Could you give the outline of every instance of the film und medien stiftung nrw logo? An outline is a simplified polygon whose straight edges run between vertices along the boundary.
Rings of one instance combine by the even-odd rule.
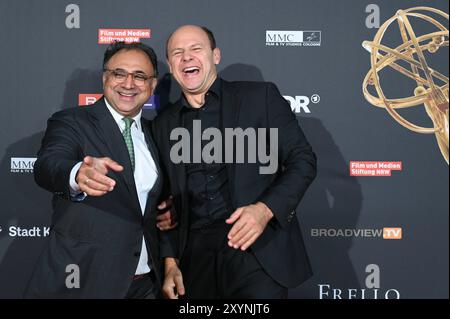
[[[16,157],[12,157],[11,160],[11,172],[14,173],[33,173],[33,169],[36,158]]]
[[[270,30],[266,30],[266,46],[321,46],[321,31],[292,31]]]

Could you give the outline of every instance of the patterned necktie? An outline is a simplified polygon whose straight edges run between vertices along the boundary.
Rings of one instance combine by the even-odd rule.
[[[123,120],[125,124],[125,128],[122,133],[129,153],[130,158],[133,171],[134,171],[135,167],[135,156],[134,151],[133,142],[131,134],[131,125],[133,124],[134,120],[130,118],[125,117],[121,119]]]

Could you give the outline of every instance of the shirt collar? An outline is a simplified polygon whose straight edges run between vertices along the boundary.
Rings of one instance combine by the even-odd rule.
[[[221,95],[221,78],[217,77],[211,86],[208,90],[206,94],[211,93],[215,95],[216,97],[220,99]],[[185,107],[189,109],[192,109],[184,95],[183,93],[181,99],[181,104],[182,108],[179,109],[183,109]]]
[[[105,97],[104,99],[105,103],[108,109],[109,110],[118,126],[122,129],[123,131],[125,123],[121,120],[125,117],[124,116],[117,112],[109,103]],[[133,125],[135,124],[138,130],[142,132],[141,123],[142,110],[140,110],[140,111],[137,115],[132,118],[134,120]]]

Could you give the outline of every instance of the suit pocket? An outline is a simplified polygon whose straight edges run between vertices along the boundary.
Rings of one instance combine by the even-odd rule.
[[[89,284],[95,277],[98,272],[97,261],[99,257],[99,245],[96,243],[76,239],[54,230],[54,235],[50,247],[50,251],[54,261],[54,265],[50,268],[55,270],[55,276],[61,276],[60,282],[63,295],[68,294],[68,295],[75,296],[88,289]]]
[[[92,280],[93,276],[96,272],[96,266],[95,266],[99,251],[99,246],[94,243],[80,241],[70,237],[52,228],[46,247],[41,255],[30,282],[25,296],[28,298],[81,298],[89,288],[89,284]]]
[[[80,267],[91,263],[99,246],[97,243],[71,237],[53,228],[54,236],[53,248],[56,250],[56,256],[62,256],[61,261],[79,265]]]

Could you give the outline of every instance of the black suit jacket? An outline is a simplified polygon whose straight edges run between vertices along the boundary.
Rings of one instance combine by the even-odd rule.
[[[272,211],[274,216],[263,233],[250,248],[267,273],[284,287],[294,287],[310,277],[312,273],[295,212],[296,208],[316,174],[316,158],[287,102],[281,95],[274,84],[259,82],[232,82],[222,81],[222,128],[278,128],[278,158],[279,164],[277,173],[269,175],[261,175],[259,171],[261,163],[226,164],[233,209],[260,201],[264,202]],[[167,107],[152,123],[154,137],[164,164],[164,168],[170,182],[170,188],[179,217],[179,229],[167,233],[162,252],[163,256],[174,256],[181,257],[188,238],[189,216],[188,198],[186,188],[185,164],[174,164],[170,158],[170,149],[177,141],[169,141],[170,131],[176,127],[181,127],[181,103],[180,101]],[[237,154],[235,145],[233,154]]]
[[[149,255],[149,263],[155,271],[158,281],[161,280],[161,265],[156,224],[156,206],[162,187],[161,173],[148,197],[146,209],[143,216],[139,203],[129,156],[123,137],[118,126],[107,108],[103,99],[91,106],[79,107],[58,112],[51,117],[34,167],[35,181],[42,187],[54,193],[51,229],[48,241],[35,269],[24,297],[65,298],[121,298],[126,295],[137,267],[144,235]],[[109,157],[121,164],[125,169],[120,173],[110,171],[107,175],[117,181],[114,190],[101,197],[86,197],[81,203],[70,200],[69,181],[70,172],[74,165],[88,155],[98,157]],[[80,288],[67,289],[64,281],[73,271],[65,272],[68,264],[78,265],[80,272]],[[152,140],[147,121],[142,118],[142,125],[147,144],[160,173],[157,150]]]

